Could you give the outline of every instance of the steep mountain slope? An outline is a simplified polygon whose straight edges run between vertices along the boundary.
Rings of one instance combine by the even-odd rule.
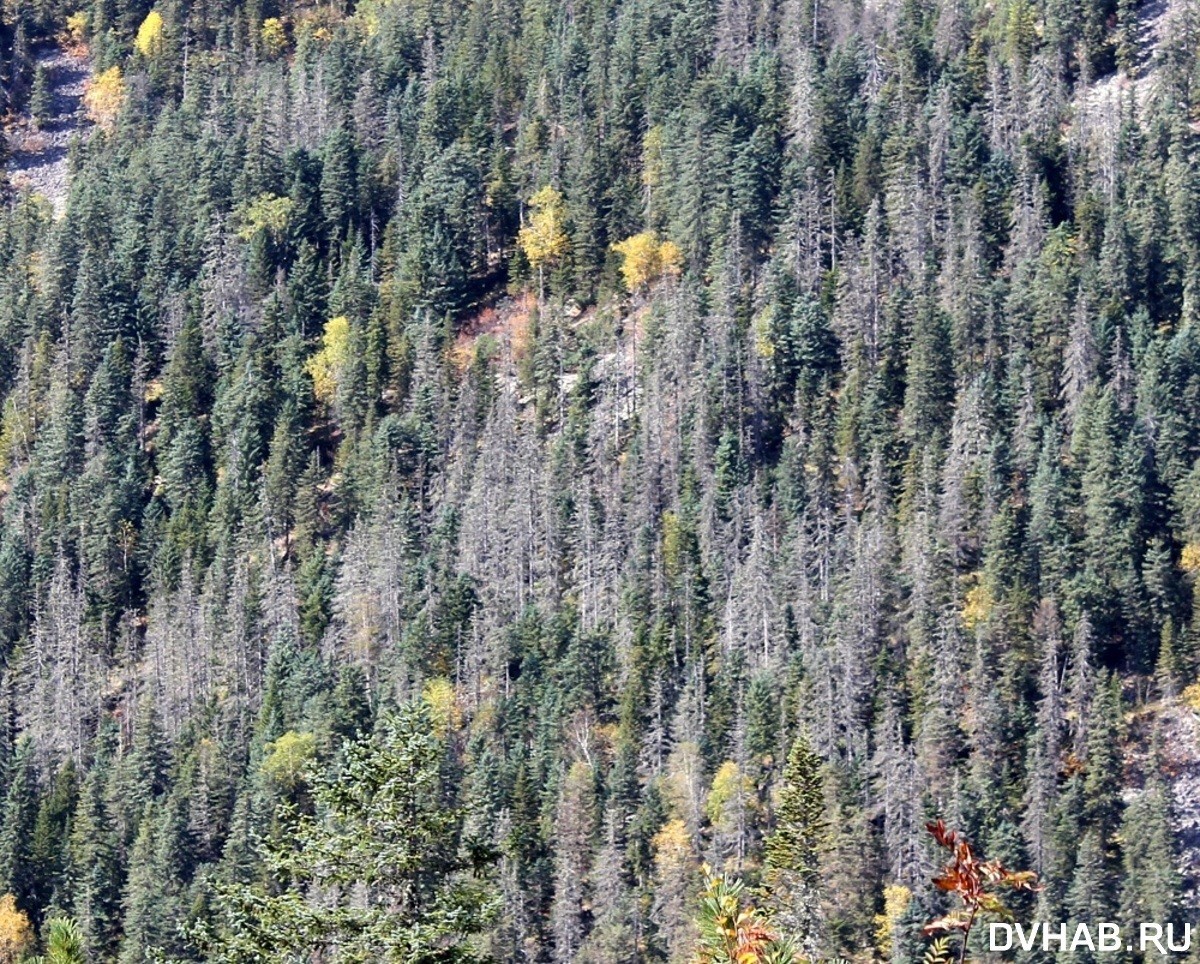
[[[88,69],[83,58],[57,47],[40,50],[35,59],[35,69],[46,73],[49,84],[49,113],[42,123],[36,123],[28,116],[22,117],[18,128],[7,133],[9,182],[15,187],[48,198],[59,216],[65,211],[68,188],[68,149],[72,138],[86,130],[82,101]]]
[[[0,20],[0,59],[12,118],[33,110],[38,51],[66,28],[89,47],[96,128],[81,140],[67,184],[59,155],[14,152],[0,226],[0,881],[25,951],[58,947],[68,960],[306,960],[691,961],[716,895],[754,897],[770,915],[753,952],[912,962],[926,953],[920,925],[948,907],[930,879],[942,858],[923,825],[940,817],[1008,867],[1035,869],[1046,886],[1011,898],[1021,919],[1175,921],[1196,913],[1200,522],[1200,194],[1195,3],[786,0],[363,0],[356,4],[99,2],[82,11],[21,4]],[[62,63],[36,90],[58,113],[45,146],[61,147],[81,78]]]

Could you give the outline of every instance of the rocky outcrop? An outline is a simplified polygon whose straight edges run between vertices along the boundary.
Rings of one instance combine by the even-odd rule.
[[[87,59],[55,46],[38,52],[38,65],[47,69],[53,97],[53,115],[45,124],[37,125],[29,115],[23,115],[7,133],[9,185],[14,189],[30,191],[48,198],[58,216],[64,211],[69,187],[68,151],[72,138],[85,134],[90,127],[82,105],[84,86],[89,73]]]

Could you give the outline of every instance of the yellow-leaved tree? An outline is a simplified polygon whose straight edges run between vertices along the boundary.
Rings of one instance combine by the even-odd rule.
[[[347,316],[338,316],[329,320],[325,326],[321,348],[306,363],[305,369],[312,379],[315,397],[324,404],[331,405],[335,399],[339,382],[350,358],[351,344],[351,332]]]
[[[260,34],[264,51],[270,58],[276,58],[287,50],[288,40],[285,26],[281,19],[272,17],[264,20],[262,24]]]
[[[96,124],[105,129],[110,129],[119,115],[126,97],[126,88],[120,67],[115,65],[93,78],[87,85],[83,98],[89,118]]]
[[[672,819],[660,828],[652,839],[654,900],[659,935],[672,961],[686,958],[694,940],[694,928],[690,919],[690,907],[694,894],[695,860],[695,843],[683,819]]]
[[[883,913],[875,916],[875,931],[876,945],[880,952],[880,956],[885,960],[891,960],[893,948],[893,935],[910,905],[912,896],[911,890],[901,884],[891,884],[884,887],[883,893],[884,899]]]
[[[68,45],[77,49],[86,45],[86,36],[89,23],[89,15],[87,11],[80,10],[67,16],[66,21],[66,39]]]
[[[12,964],[22,958],[31,947],[34,939],[33,930],[28,917],[16,906],[13,894],[5,894],[0,900],[0,964]]]
[[[293,200],[287,196],[280,197],[268,192],[260,195],[238,210],[238,215],[241,225],[238,230],[238,236],[244,240],[249,241],[260,231],[266,231],[273,237],[278,238],[287,227],[294,205]]]
[[[565,229],[566,213],[562,194],[552,186],[547,185],[534,194],[529,203],[530,212],[527,220],[518,233],[518,244],[530,264],[538,273],[540,291],[544,286],[544,267],[558,262],[566,252],[569,241]]]
[[[261,766],[262,770],[274,783],[288,791],[294,790],[306,777],[307,771],[316,757],[315,735],[308,732],[288,731],[272,742],[266,743],[264,756]]]
[[[151,10],[140,26],[135,41],[135,48],[144,57],[151,57],[161,51],[162,45],[164,21],[161,15],[155,10]]]
[[[427,681],[422,690],[422,698],[427,708],[434,734],[440,739],[462,726],[462,712],[453,683],[449,679],[439,676]]]
[[[968,578],[976,583],[970,587],[965,594],[963,606],[960,615],[963,624],[968,630],[972,630],[982,623],[986,622],[991,615],[995,608],[996,600],[987,582],[981,579],[981,574],[977,573]]]
[[[1194,542],[1186,544],[1182,550],[1180,563],[1181,567],[1184,571],[1189,573],[1200,572],[1200,542]]]
[[[613,247],[623,258],[621,269],[623,279],[628,290],[634,292],[644,289],[663,276],[679,274],[682,264],[682,254],[678,246],[669,240],[660,240],[654,231],[644,231],[620,242]]]

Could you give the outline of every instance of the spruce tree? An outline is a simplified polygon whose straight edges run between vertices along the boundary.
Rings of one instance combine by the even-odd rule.
[[[800,734],[792,744],[783,773],[774,815],[775,827],[765,840],[763,884],[771,905],[778,912],[785,930],[801,935],[807,948],[815,948],[820,940],[819,877],[822,852],[825,848],[828,827],[822,759],[811,749],[807,736]]]
[[[61,902],[65,896],[64,875],[67,863],[70,821],[77,802],[78,784],[74,762],[69,760],[62,765],[40,802],[30,847],[37,885],[35,890],[33,919],[40,923],[43,912],[63,909]]]
[[[54,95],[50,80],[49,72],[44,64],[38,64],[35,73],[29,103],[30,112],[39,126],[44,127],[51,123],[55,116],[55,108]]]
[[[219,889],[216,921],[201,923],[194,933],[208,961],[231,963],[253,957],[273,958],[307,953],[315,942],[336,944],[336,961],[388,958],[420,961],[435,946],[440,961],[466,961],[472,959],[466,937],[483,927],[486,902],[480,888],[470,880],[469,871],[482,871],[488,858],[479,850],[473,859],[458,849],[463,813],[445,806],[439,794],[441,747],[424,706],[409,703],[384,720],[375,733],[348,747],[342,771],[319,781],[313,789],[317,812],[312,817],[280,812],[288,832],[270,846],[266,861],[276,881],[291,885],[264,895],[257,887],[235,884]],[[310,886],[340,896],[316,906],[300,896]]]
[[[36,913],[35,899],[40,882],[32,850],[35,840],[35,830],[38,813],[38,777],[34,755],[35,749],[31,740],[23,739],[18,747],[0,821],[0,893],[12,894],[16,900],[17,907],[28,914]]]
[[[161,918],[161,881],[156,880],[154,861],[154,843],[157,820],[154,805],[148,803],[141,817],[137,836],[130,854],[130,868],[122,903],[122,938],[119,956],[119,964],[139,964],[159,941],[156,924]]]
[[[78,921],[83,943],[90,955],[107,955],[112,953],[120,925],[120,872],[116,836],[104,792],[112,759],[106,752],[96,759],[83,783],[72,826],[68,877],[74,918]]]

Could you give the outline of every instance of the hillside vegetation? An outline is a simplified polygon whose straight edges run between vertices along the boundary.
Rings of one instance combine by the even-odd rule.
[[[1006,867],[1036,870],[1045,886],[1010,897],[1024,920],[1167,921],[1195,917],[1200,647],[1200,1],[1038,0],[280,0],[99,0],[81,9],[10,0],[0,19],[0,66],[9,121],[57,109],[42,63],[64,46],[91,58],[64,205],[12,184],[0,217],[0,888],[0,960],[44,953],[47,961],[684,962],[721,963],[723,924],[754,902],[742,964],[821,959],[920,961],[923,924],[949,908],[931,879],[944,859],[924,824],[940,818]]]

